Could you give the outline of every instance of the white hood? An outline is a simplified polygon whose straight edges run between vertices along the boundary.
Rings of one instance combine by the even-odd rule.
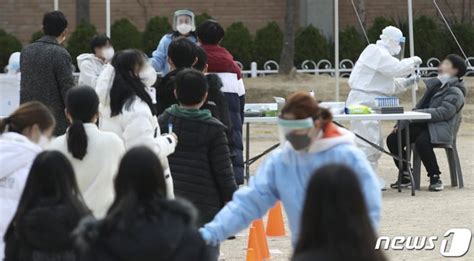
[[[37,145],[32,142],[26,137],[16,133],[8,132],[0,135],[0,179],[4,178],[15,173],[17,170],[22,168],[31,164],[31,160],[43,149]]]
[[[94,64],[98,63],[98,64],[102,65],[105,63],[94,54],[90,53],[85,53],[80,55],[77,58],[77,63],[80,71],[83,71],[82,66],[85,61],[89,61]]]
[[[316,153],[320,152],[325,151],[334,147],[341,144],[345,144],[354,145],[355,143],[355,135],[351,132],[345,129],[338,127],[338,131],[342,134],[340,136],[336,137],[326,138],[322,138],[323,134],[321,131],[318,139],[313,142],[309,149],[310,154],[311,153]]]

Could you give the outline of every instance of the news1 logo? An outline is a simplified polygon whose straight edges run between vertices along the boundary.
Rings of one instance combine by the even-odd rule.
[[[431,250],[435,249],[436,243],[439,241],[437,236],[396,236],[392,238],[386,236],[382,236],[377,239],[375,249],[410,250]],[[468,252],[471,244],[472,234],[470,230],[466,228],[453,228],[446,231],[443,236],[440,247],[440,254],[445,257],[462,257]]]

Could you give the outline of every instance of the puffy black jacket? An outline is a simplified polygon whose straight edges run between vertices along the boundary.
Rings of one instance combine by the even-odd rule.
[[[110,226],[106,220],[99,221],[89,218],[83,219],[75,233],[76,245],[81,253],[81,260],[86,261],[153,261],[157,260],[166,261],[186,261],[190,260],[201,261],[210,260],[206,245],[195,226],[196,216],[196,211],[190,203],[176,200],[169,201],[159,200],[152,203],[159,210],[158,214],[153,214],[143,206],[139,206],[134,219],[125,229],[120,230],[115,226]]]
[[[231,163],[228,142],[225,133],[225,126],[219,121],[212,117],[205,120],[188,118],[176,115],[169,111],[167,111],[158,118],[163,133],[167,132],[167,127],[169,123],[173,123],[173,130],[178,137],[178,143],[174,153],[168,156],[171,172],[174,182],[175,195],[187,199],[193,203],[199,211],[199,220],[198,224],[202,225],[212,220],[215,215],[223,207],[226,202],[231,200],[233,193],[237,188]]]
[[[47,203],[41,202],[38,206],[27,212],[24,217],[17,221],[15,225],[8,230],[5,237],[5,261],[73,261],[78,260],[78,256],[75,251],[71,234],[81,218],[79,214],[70,207],[62,205],[51,205]]]

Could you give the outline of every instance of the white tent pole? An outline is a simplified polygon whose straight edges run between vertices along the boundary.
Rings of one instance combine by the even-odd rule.
[[[59,10],[59,0],[54,0],[54,9],[55,11]]]
[[[334,39],[335,45],[334,43],[335,53],[335,61],[334,59],[335,67],[335,71],[336,91],[336,101],[338,102],[340,99],[340,83],[339,78],[340,74],[339,67],[339,4],[339,0],[335,0],[334,3]]]
[[[414,43],[414,39],[413,20],[413,2],[412,0],[408,0],[408,17],[409,37],[410,57],[411,57],[415,56]],[[416,91],[417,88],[413,87],[412,90],[412,105],[414,108],[417,102]]]
[[[111,21],[110,4],[110,0],[106,0],[106,33],[107,37],[111,37],[111,29],[110,31],[111,25]]]

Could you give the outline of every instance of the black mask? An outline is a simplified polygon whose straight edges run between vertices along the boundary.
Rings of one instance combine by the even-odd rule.
[[[302,150],[306,148],[310,145],[311,141],[311,138],[307,135],[302,135],[289,133],[289,134],[286,135],[286,139],[290,142],[294,149],[298,151]]]

